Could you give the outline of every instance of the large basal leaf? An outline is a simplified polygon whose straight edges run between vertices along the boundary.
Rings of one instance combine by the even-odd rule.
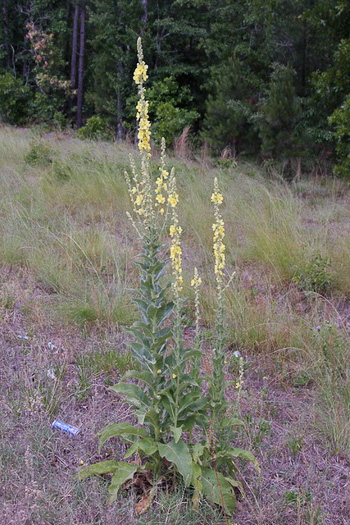
[[[126,463],[127,462],[119,462],[118,467],[113,476],[109,488],[109,498],[110,502],[114,502],[117,497],[118,492],[121,486],[127,481],[133,478],[134,474],[141,468],[138,465]]]
[[[143,428],[136,427],[128,423],[114,423],[116,424],[111,424],[103,428],[97,435],[100,438],[99,443],[99,447],[100,449],[107,440],[113,437],[120,437],[129,442],[133,441],[129,438],[132,436],[147,437],[147,431]]]
[[[111,461],[100,462],[92,465],[86,466],[81,469],[78,474],[78,479],[83,480],[91,476],[96,475],[100,475],[112,473],[116,472],[119,467],[119,463],[114,460],[109,460]]]
[[[236,505],[235,495],[231,485],[220,472],[215,472],[211,469],[203,468],[201,480],[203,493],[208,499],[217,504],[220,505],[227,514],[232,514]]]
[[[188,448],[186,444],[180,439],[177,443],[173,440],[166,444],[159,444],[158,447],[159,453],[162,458],[166,458],[170,462],[174,464],[183,478],[186,486],[190,484],[192,477],[192,459]]]

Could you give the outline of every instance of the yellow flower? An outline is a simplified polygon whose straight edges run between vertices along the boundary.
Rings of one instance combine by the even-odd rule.
[[[163,209],[165,208],[161,208],[159,211],[161,215],[164,215],[165,210]]]
[[[223,197],[221,193],[215,192],[214,192],[211,197],[211,201],[215,204],[220,205],[223,201]]]
[[[134,194],[137,192],[137,188],[135,187],[134,186],[131,190],[131,193]]]
[[[156,201],[161,204],[164,204],[166,199],[165,198],[163,195],[159,194],[156,197]]]
[[[172,374],[172,378],[174,379],[178,376],[176,374]]]
[[[135,200],[135,204],[139,206],[142,204],[143,199],[143,195],[138,195]]]
[[[135,69],[133,78],[135,83],[137,84],[141,84],[142,82],[146,81],[148,77],[147,72],[148,67],[143,61],[138,63],[136,69]]]
[[[168,201],[172,207],[174,207],[176,206],[178,202],[178,198],[179,198],[177,193],[173,193],[169,195],[168,200]]]
[[[158,369],[157,372],[157,374],[161,374],[162,370],[161,372],[161,369]]]

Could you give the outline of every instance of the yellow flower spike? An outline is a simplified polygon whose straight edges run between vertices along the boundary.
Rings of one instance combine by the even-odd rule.
[[[178,195],[176,189],[176,180],[174,175],[172,173],[170,180],[170,192],[168,200],[172,208],[172,223],[169,230],[172,240],[170,250],[170,255],[172,267],[172,272],[174,277],[173,284],[173,289],[175,294],[175,298],[178,298],[178,293],[182,291],[183,287],[182,266],[182,259],[181,236],[183,230],[179,225],[178,214],[177,216],[176,206],[178,202]]]
[[[219,207],[223,201],[223,197],[219,190],[218,181],[216,177],[214,180],[214,191],[211,197],[211,200],[214,204],[214,210],[215,222],[212,226],[213,232],[213,241],[214,263],[214,272],[216,276],[216,279],[218,286],[221,286],[222,278],[224,275],[224,271],[226,263],[225,256],[225,252],[224,254],[226,248],[223,240],[225,236],[225,229],[224,222],[221,216],[219,211]]]

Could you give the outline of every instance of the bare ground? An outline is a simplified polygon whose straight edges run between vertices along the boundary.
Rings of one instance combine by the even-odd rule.
[[[8,268],[2,279],[7,289],[12,286],[14,302],[1,307],[0,344],[0,436],[0,501],[3,523],[10,525],[72,525],[164,523],[186,523],[163,513],[161,507],[149,511],[144,517],[136,518],[133,513],[133,503],[130,495],[123,496],[113,505],[106,504],[108,481],[97,479],[78,482],[75,477],[81,465],[124,455],[123,444],[112,440],[99,454],[95,435],[107,422],[131,420],[129,410],[118,396],[108,391],[108,385],[116,383],[127,364],[122,333],[117,330],[113,332],[99,328],[87,331],[54,322],[42,312],[50,307],[52,297],[38,288],[28,275],[15,274]],[[345,525],[349,523],[350,507],[350,458],[334,454],[314,429],[312,422],[317,395],[313,384],[297,388],[282,378],[274,360],[246,355],[248,363],[241,403],[242,416],[248,423],[246,429],[235,436],[235,444],[254,451],[262,467],[260,476],[254,469],[242,464],[238,466],[238,478],[243,482],[246,494],[238,503],[233,523],[248,525],[308,524]],[[74,437],[52,428],[50,423],[57,418],[78,427],[81,433]],[[200,516],[192,524],[225,523],[218,518]],[[105,356],[96,365],[97,355]]]

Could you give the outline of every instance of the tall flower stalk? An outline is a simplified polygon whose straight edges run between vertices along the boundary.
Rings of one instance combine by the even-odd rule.
[[[213,353],[212,362],[212,376],[209,390],[212,400],[211,422],[217,432],[220,425],[220,421],[225,415],[226,409],[228,405],[225,397],[226,383],[225,376],[224,331],[224,289],[225,291],[224,281],[226,261],[225,255],[226,247],[224,242],[225,234],[225,225],[220,211],[220,207],[223,202],[223,196],[220,191],[217,178],[214,179],[214,190],[211,197],[211,201],[214,206],[214,222],[212,226],[213,236],[214,272],[216,284],[216,321],[215,325],[216,331],[216,345]]]

